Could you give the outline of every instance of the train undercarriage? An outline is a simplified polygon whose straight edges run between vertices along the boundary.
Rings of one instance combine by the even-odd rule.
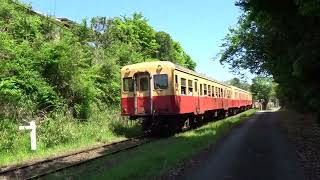
[[[231,108],[227,110],[221,109],[217,110],[207,111],[203,114],[196,115],[192,113],[188,114],[165,115],[148,116],[140,118],[143,130],[146,133],[157,136],[169,136],[175,133],[180,132],[185,130],[197,128],[205,123],[222,119],[226,117],[235,115],[251,108],[251,106],[245,106],[238,108]]]

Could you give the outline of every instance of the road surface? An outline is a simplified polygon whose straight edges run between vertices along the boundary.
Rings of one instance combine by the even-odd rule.
[[[265,111],[263,112],[258,112],[254,118],[248,120],[240,127],[236,129],[213,149],[209,151],[208,156],[198,165],[191,170],[190,169],[185,173],[181,179],[196,179],[235,180],[301,180],[305,179],[303,173],[296,156],[294,147],[289,143],[284,132],[281,131],[279,120],[280,117],[278,112]]]

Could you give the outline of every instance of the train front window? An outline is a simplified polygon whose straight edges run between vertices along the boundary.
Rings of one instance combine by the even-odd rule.
[[[140,87],[140,91],[147,91],[148,90],[148,86],[149,82],[148,84],[149,78],[147,77],[141,77],[140,80],[140,85],[139,83]]]
[[[134,88],[133,80],[130,76],[129,78],[123,78],[123,91],[128,91],[133,92]]]
[[[155,75],[153,76],[154,80],[154,89],[167,89],[168,87],[168,75],[166,74],[157,74],[159,75]]]

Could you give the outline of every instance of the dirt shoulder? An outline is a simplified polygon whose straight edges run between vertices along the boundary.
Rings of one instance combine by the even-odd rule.
[[[283,119],[283,126],[286,130],[286,132],[290,142],[296,147],[298,158],[302,165],[307,179],[312,180],[320,180],[320,127],[316,122],[315,115],[309,114],[303,114],[287,110],[282,110],[281,112]]]

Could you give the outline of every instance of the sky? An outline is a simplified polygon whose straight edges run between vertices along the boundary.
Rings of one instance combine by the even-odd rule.
[[[235,0],[144,0],[92,0],[88,1],[80,0],[23,0],[21,1],[32,5],[33,9],[49,15],[53,15],[57,17],[64,17],[77,22],[81,22],[83,18],[91,19],[91,17],[98,16],[112,17],[125,15],[130,16],[135,12],[141,12],[148,21],[151,26],[157,31],[164,31],[170,34],[172,38],[180,43],[184,49],[192,58],[197,64],[196,71],[204,74],[218,80],[223,81],[231,79],[235,77],[226,66],[222,66],[216,59],[217,55],[221,50],[221,45],[230,27],[234,27],[241,13],[240,9],[234,5]]]

